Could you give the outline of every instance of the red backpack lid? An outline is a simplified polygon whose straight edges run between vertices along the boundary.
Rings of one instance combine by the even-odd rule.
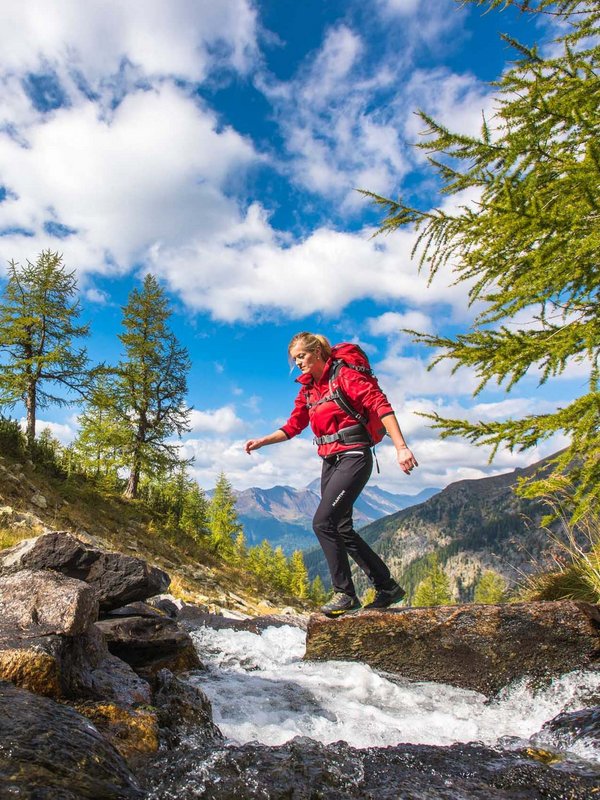
[[[342,360],[347,364],[356,368],[361,371],[373,373],[367,356],[363,349],[358,344],[352,343],[340,343],[332,346],[332,356],[333,360]]]

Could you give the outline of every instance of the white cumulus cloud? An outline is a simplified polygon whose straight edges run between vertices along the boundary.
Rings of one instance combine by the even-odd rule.
[[[204,431],[215,434],[231,434],[243,426],[243,422],[236,414],[233,406],[225,406],[217,409],[202,411],[193,409],[190,414],[190,420],[191,430],[194,432]]]
[[[174,75],[192,80],[203,80],[215,62],[228,64],[240,72],[245,72],[256,56],[257,19],[254,5],[246,0],[231,0],[216,3],[211,0],[171,0],[167,4],[161,0],[88,0],[84,3],[73,0],[55,0],[50,4],[41,0],[29,0],[23,3],[5,4],[0,35],[0,61],[6,70],[36,70],[40,65],[80,73],[95,89],[106,76],[118,73],[125,61],[130,62],[146,76]]]

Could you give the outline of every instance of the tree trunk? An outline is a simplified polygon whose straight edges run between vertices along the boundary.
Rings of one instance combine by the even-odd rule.
[[[125,498],[133,499],[137,498],[140,476],[140,469],[139,464],[136,459],[130,473],[127,485],[123,494]]]
[[[35,438],[36,418],[36,383],[31,383],[28,387],[26,401],[26,435],[27,449],[30,454],[33,450]]]

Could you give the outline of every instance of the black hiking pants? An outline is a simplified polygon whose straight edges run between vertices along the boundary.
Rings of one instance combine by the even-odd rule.
[[[388,568],[382,560],[354,530],[352,517],[353,505],[370,477],[374,458],[369,448],[358,451],[350,451],[323,459],[321,483],[321,501],[313,519],[313,528],[322,548],[329,567],[334,591],[345,593],[352,596],[356,594],[352,579],[349,555],[365,573],[376,589],[388,588],[393,582]]]

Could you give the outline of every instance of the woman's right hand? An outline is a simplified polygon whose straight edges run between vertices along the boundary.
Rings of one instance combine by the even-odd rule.
[[[287,440],[287,436],[282,429],[278,429],[278,430],[260,438],[248,440],[245,444],[244,449],[249,454],[253,451],[258,449],[264,446],[273,444]]]
[[[246,442],[244,449],[249,454],[254,450],[256,450],[263,446],[263,439],[251,439]]]

